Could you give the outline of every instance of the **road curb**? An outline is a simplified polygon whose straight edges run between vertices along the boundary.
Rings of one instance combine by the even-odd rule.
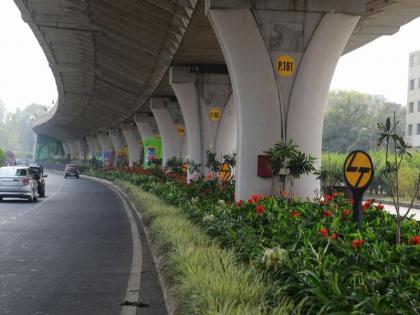
[[[159,259],[152,244],[150,236],[150,232],[146,226],[142,223],[144,222],[140,211],[125,192],[117,185],[110,181],[103,179],[86,175],[81,175],[81,178],[85,178],[105,184],[117,193],[122,200],[124,205],[128,204],[131,210],[127,209],[125,210],[132,211],[137,218],[145,234],[146,240],[149,245],[152,257],[158,277],[160,286],[162,291],[165,304],[166,310],[168,314],[174,314],[175,308],[176,310],[175,304],[171,297],[169,293],[169,287],[166,283],[165,279],[163,275],[160,271],[161,264]],[[127,315],[136,314],[137,308],[137,304],[134,308],[133,305],[128,305],[123,307],[121,315]],[[135,301],[127,299],[129,288],[127,289],[126,301],[130,302],[139,303],[140,291],[141,290],[137,290],[137,297]],[[139,236],[140,229],[133,217],[137,236]],[[140,288],[141,278],[141,266],[139,272],[139,283],[138,288]],[[124,307],[128,310],[134,310],[134,313],[128,313],[124,312]],[[142,258],[140,258],[140,267],[141,265]],[[133,256],[133,265],[134,263],[134,254]],[[130,227],[131,225],[131,218],[130,220]]]

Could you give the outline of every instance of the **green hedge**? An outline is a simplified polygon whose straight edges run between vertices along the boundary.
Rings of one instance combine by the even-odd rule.
[[[161,271],[165,276],[171,292],[177,302],[176,314],[236,314],[240,315],[277,314],[290,314],[293,305],[284,300],[282,304],[271,308],[267,303],[266,297],[269,292],[255,271],[238,263],[232,250],[222,249],[208,238],[204,232],[188,220],[181,210],[167,205],[154,195],[143,191],[138,187],[123,181],[115,181],[128,194],[142,214],[143,220],[150,232],[152,244],[162,263]]]

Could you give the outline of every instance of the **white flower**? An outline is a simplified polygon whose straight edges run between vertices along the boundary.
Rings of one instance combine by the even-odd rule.
[[[209,222],[214,220],[215,218],[213,214],[206,214],[203,218],[203,222]]]
[[[226,202],[223,200],[218,200],[218,205],[221,207],[225,207],[226,206]]]
[[[280,267],[283,263],[287,255],[287,251],[285,249],[278,247],[276,247],[272,249],[269,248],[265,249],[262,260],[266,265],[268,267],[272,267],[276,268]]]

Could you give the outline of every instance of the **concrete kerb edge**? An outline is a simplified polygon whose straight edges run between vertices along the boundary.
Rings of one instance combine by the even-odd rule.
[[[85,175],[81,175],[81,177],[100,182],[107,185],[120,194],[126,199],[130,206],[133,211],[137,217],[144,231],[150,250],[152,254],[152,258],[155,265],[163,295],[167,312],[171,315],[175,314],[177,304],[170,294],[170,288],[165,279],[166,279],[162,272],[161,273],[162,267],[159,257],[156,253],[156,250],[151,241],[149,229],[143,224],[143,219],[140,211],[139,210],[127,195],[121,188],[110,181],[90,176]],[[139,232],[138,227],[137,228],[137,232]]]

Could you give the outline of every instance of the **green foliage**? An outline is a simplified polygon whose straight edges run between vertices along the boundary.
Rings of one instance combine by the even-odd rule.
[[[176,314],[235,314],[239,315],[288,314],[292,311],[292,304],[284,300],[281,305],[273,306],[268,305],[266,297],[269,293],[260,276],[255,273],[253,269],[237,264],[234,251],[226,249],[222,249],[216,245],[196,226],[189,221],[180,209],[166,205],[155,196],[142,191],[135,186],[118,180],[118,185],[124,189],[142,212],[143,219],[150,231],[153,246],[162,263],[158,266],[168,280],[170,291],[177,301]]]
[[[327,109],[325,114],[323,132],[323,151],[327,151],[345,153],[357,149],[362,149],[368,151],[375,149],[376,129],[376,123],[379,121],[385,121],[386,117],[391,116],[393,112],[396,112],[397,119],[401,122],[397,129],[398,134],[404,134],[405,118],[406,114],[404,108],[397,104],[385,101],[383,97],[361,93],[353,91],[333,91],[329,93],[327,101]]]
[[[221,164],[221,163],[216,157],[216,153],[208,150],[206,150],[206,161],[205,166],[211,171],[215,173],[216,173],[219,171]]]
[[[35,104],[27,105],[24,110],[17,109],[15,113],[8,113],[4,104],[0,100],[0,147],[6,150],[10,150],[15,152],[22,151],[26,156],[28,152],[33,152],[34,142],[34,137],[35,135],[32,130],[32,121],[38,117],[44,115],[47,111],[47,107],[42,105]]]
[[[168,168],[168,171],[181,175],[183,173],[182,171],[182,167],[183,163],[182,159],[175,157],[171,157],[173,158],[168,159],[166,163],[166,167]]]
[[[397,223],[396,238],[396,243],[400,245],[401,239],[401,221],[405,219],[408,215],[417,196],[418,196],[420,183],[420,172],[416,173],[415,185],[413,188],[412,201],[407,211],[404,214],[400,208],[400,198],[402,195],[401,191],[400,176],[401,164],[406,156],[410,157],[412,156],[410,152],[408,152],[408,146],[405,142],[402,136],[399,135],[397,128],[399,123],[396,119],[396,115],[394,113],[393,121],[389,118],[386,119],[385,123],[377,123],[378,133],[378,145],[385,144],[385,163],[384,174],[390,185],[390,192],[397,214],[396,219]]]
[[[300,178],[301,175],[308,174],[315,172],[314,164],[316,159],[310,155],[299,151],[298,146],[294,144],[292,140],[286,141],[280,141],[264,153],[269,156],[269,164],[272,172],[273,180],[278,179],[281,191],[286,191],[286,183],[289,179],[291,195],[293,191],[294,180]]]
[[[223,155],[223,163],[228,163],[232,168],[233,170],[236,166],[236,152],[232,152],[231,154],[227,154]]]
[[[194,173],[199,174],[203,173],[201,171],[202,165],[201,163],[197,163],[193,160],[191,160],[187,159],[185,162],[188,166],[188,170],[189,174],[194,174]]]
[[[2,166],[4,164],[6,157],[4,152],[0,147],[0,166]]]
[[[208,236],[218,242],[222,248],[234,250],[234,259],[260,272],[266,291],[264,300],[260,300],[263,305],[284,305],[285,299],[291,298],[294,304],[287,314],[416,314],[420,306],[418,286],[420,272],[418,262],[420,245],[410,245],[412,238],[420,233],[420,224],[413,220],[404,220],[401,224],[402,244],[395,245],[395,233],[397,225],[392,215],[381,210],[381,206],[365,202],[365,223],[360,231],[351,220],[351,203],[338,194],[329,195],[315,202],[296,202],[288,199],[266,198],[255,195],[247,202],[232,203],[232,198],[220,199],[220,191],[182,185],[172,180],[148,175],[134,175],[117,172],[109,172],[100,174],[111,179],[120,178],[128,180],[157,195],[169,204],[179,207],[181,211],[167,222],[184,216],[207,232]],[[187,301],[203,297],[200,288],[207,288],[210,279],[201,277],[201,270],[208,272],[206,265],[213,265],[216,254],[211,251],[199,269],[189,265],[185,270],[197,275],[187,280],[192,284],[185,293],[190,295]],[[186,239],[188,243],[177,246],[164,247],[161,251],[169,254],[178,249],[200,240],[200,237],[190,237],[186,234],[172,236],[166,233],[160,240],[171,244]],[[227,282],[236,286],[235,281],[241,281],[228,276],[216,278],[220,286],[225,286]],[[174,224],[176,233],[185,233],[196,228]],[[146,211],[156,205],[157,201],[153,199],[144,209]],[[177,265],[168,260],[171,268],[176,270]],[[193,314],[195,309],[186,309],[184,313]],[[146,221],[155,219],[152,211],[151,217],[146,217]],[[165,231],[166,227],[162,225],[155,229]],[[196,261],[193,256],[185,256],[189,260]],[[223,276],[225,271],[218,269]],[[247,306],[243,311],[247,314]],[[216,303],[212,297],[211,303]]]

